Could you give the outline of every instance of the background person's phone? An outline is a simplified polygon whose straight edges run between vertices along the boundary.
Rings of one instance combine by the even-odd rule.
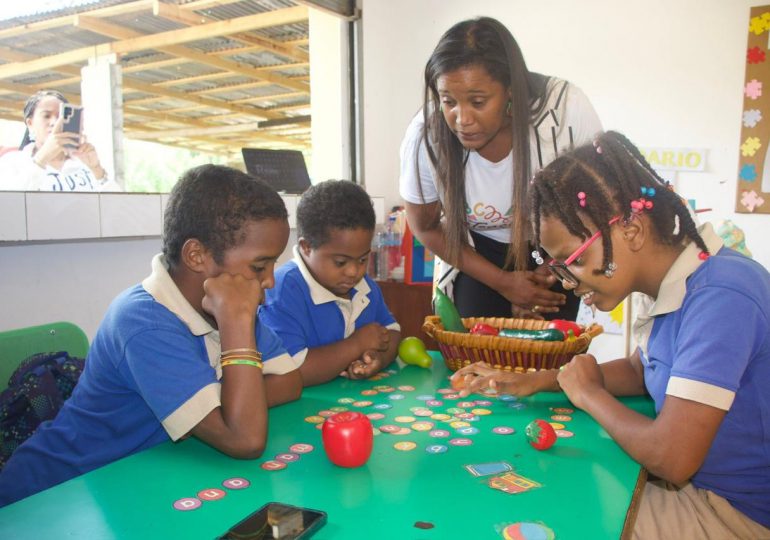
[[[63,125],[62,130],[65,132],[74,133],[80,136],[82,132],[82,127],[83,107],[78,106],[67,103],[61,103],[60,108],[60,115],[63,119]],[[66,148],[74,149],[79,146],[79,141],[78,144],[65,144]]]
[[[233,526],[217,540],[303,540],[308,538],[326,523],[327,516],[325,512],[274,502],[266,504]]]

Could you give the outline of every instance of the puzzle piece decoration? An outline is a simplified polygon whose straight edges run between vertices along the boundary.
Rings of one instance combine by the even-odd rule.
[[[747,157],[753,157],[762,145],[758,137],[748,137],[745,142],[741,146],[741,152],[742,156]]]
[[[747,62],[750,64],[756,64],[763,63],[766,58],[766,53],[757,46],[747,49]]]
[[[750,99],[755,100],[762,96],[762,82],[753,79],[747,83],[744,90],[745,95]]]
[[[770,12],[766,12],[761,15],[756,17],[751,18],[749,26],[749,30],[758,36],[769,29],[770,29]]]
[[[755,208],[761,207],[765,203],[764,199],[760,196],[753,190],[743,191],[740,203],[750,212],[754,212]]]
[[[750,128],[756,127],[756,126],[762,119],[762,115],[760,110],[756,109],[750,109],[743,112],[743,123],[745,127]]]
[[[741,168],[740,174],[739,175],[742,180],[749,182],[753,182],[757,178],[757,174],[755,165],[751,164],[744,164]]]

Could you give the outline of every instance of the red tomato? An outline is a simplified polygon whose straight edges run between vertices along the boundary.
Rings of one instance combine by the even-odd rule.
[[[569,331],[572,331],[573,335],[576,337],[580,336],[583,330],[581,326],[576,323],[572,321],[566,320],[557,320],[559,319],[548,322],[547,328],[560,330],[565,336],[565,338],[569,336]]]
[[[555,443],[557,436],[553,427],[547,421],[540,419],[536,419],[526,426],[525,432],[531,446],[538,450],[544,450],[549,448]]]
[[[322,427],[322,437],[324,448],[331,462],[342,467],[357,467],[363,465],[369,459],[373,446],[373,433],[371,421],[363,414],[359,412],[348,411],[335,414],[327,418]]]
[[[482,323],[477,323],[471,328],[470,333],[480,335],[489,335],[494,336],[498,335],[499,331],[498,329],[490,325]]]

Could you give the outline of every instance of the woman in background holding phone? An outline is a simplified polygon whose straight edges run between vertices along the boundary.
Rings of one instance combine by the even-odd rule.
[[[26,191],[122,191],[119,185],[109,178],[99,159],[94,146],[88,143],[78,127],[72,132],[64,130],[65,117],[60,113],[68,102],[62,94],[53,90],[43,90],[36,93],[27,100],[24,110],[25,134],[18,151],[5,154],[0,159],[0,189]]]

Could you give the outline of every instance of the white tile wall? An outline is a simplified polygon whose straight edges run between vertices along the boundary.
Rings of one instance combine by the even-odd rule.
[[[27,239],[26,216],[24,192],[0,192],[0,241],[22,241]]]
[[[169,194],[106,193],[102,194],[82,193],[0,192],[0,241],[51,240],[157,236],[162,234],[164,212]],[[291,228],[296,229],[296,210],[299,196],[283,194],[282,198],[287,208]],[[384,223],[386,213],[384,197],[372,197],[377,223]]]
[[[99,195],[86,193],[26,193],[27,233],[27,240],[50,240],[96,238],[100,237]]]
[[[100,201],[101,237],[158,236],[162,233],[161,214],[161,196],[157,194],[101,194]]]

